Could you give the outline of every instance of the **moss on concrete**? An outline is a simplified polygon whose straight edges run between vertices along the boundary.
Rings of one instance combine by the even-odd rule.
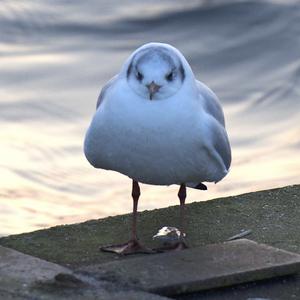
[[[187,205],[187,224],[186,229],[189,245],[193,247],[223,241],[245,229],[252,229],[252,234],[246,238],[291,251],[300,253],[300,185],[295,185],[282,188],[250,193],[237,196],[217,199],[205,202],[196,202]],[[0,244],[43,259],[70,267],[76,267],[113,260],[117,258],[115,255],[99,252],[99,246],[113,243],[126,241],[129,237],[131,221],[131,214],[89,221],[78,224],[59,226],[43,230],[0,238]],[[138,227],[140,239],[148,246],[155,246],[152,237],[161,226],[178,226],[179,206],[174,206],[150,211],[145,211],[139,214]]]

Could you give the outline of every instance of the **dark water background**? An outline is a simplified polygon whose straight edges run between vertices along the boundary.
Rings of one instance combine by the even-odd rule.
[[[198,79],[202,80],[216,92],[224,107],[228,130],[233,150],[233,162],[230,174],[218,185],[210,184],[208,192],[189,191],[189,201],[197,201],[290,184],[299,183],[300,161],[300,1],[135,1],[131,0],[119,1],[63,1],[3,0],[0,5],[0,234],[6,234],[27,231],[52,225],[79,221],[127,212],[131,211],[130,179],[116,173],[96,170],[89,166],[82,153],[82,143],[85,131],[94,112],[96,99],[102,85],[118,71],[125,58],[136,48],[146,42],[157,41],[170,43],[182,51],[190,63]],[[149,209],[177,204],[176,187],[154,187],[143,185],[140,209]]]

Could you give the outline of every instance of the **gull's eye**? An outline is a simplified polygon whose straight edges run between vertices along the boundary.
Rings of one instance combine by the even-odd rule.
[[[138,81],[142,81],[144,77],[143,74],[138,71],[136,75],[136,77]]]
[[[172,81],[174,76],[173,72],[169,72],[171,73],[168,73],[165,77],[167,81],[171,82]]]

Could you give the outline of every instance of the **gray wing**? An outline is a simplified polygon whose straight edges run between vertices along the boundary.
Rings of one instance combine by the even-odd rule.
[[[196,81],[199,93],[203,99],[204,103],[204,107],[205,111],[213,117],[224,127],[225,127],[225,121],[223,111],[220,103],[217,97],[213,92],[213,91],[209,89],[206,85],[199,81]]]
[[[197,85],[199,92],[199,94],[203,100],[204,110],[205,108],[206,113],[212,117],[212,124],[211,122],[213,138],[212,141],[212,145],[213,149],[211,149],[217,156],[222,162],[228,172],[231,162],[231,149],[227,133],[225,127],[225,121],[223,111],[220,103],[216,95],[204,84],[197,80]]]
[[[106,92],[107,94],[108,89],[112,87],[116,81],[117,77],[117,75],[116,75],[110,79],[103,87],[98,98],[96,106],[96,110],[97,110],[99,106],[100,106],[104,99]]]
[[[214,150],[219,157],[222,161],[227,171],[229,170],[231,162],[231,149],[227,133],[224,127],[219,125],[219,123],[215,124],[213,124],[213,146]]]

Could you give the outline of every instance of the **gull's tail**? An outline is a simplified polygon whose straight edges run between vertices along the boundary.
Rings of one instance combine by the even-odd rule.
[[[207,186],[200,182],[201,183],[187,183],[186,186],[189,187],[200,190],[207,190]]]

